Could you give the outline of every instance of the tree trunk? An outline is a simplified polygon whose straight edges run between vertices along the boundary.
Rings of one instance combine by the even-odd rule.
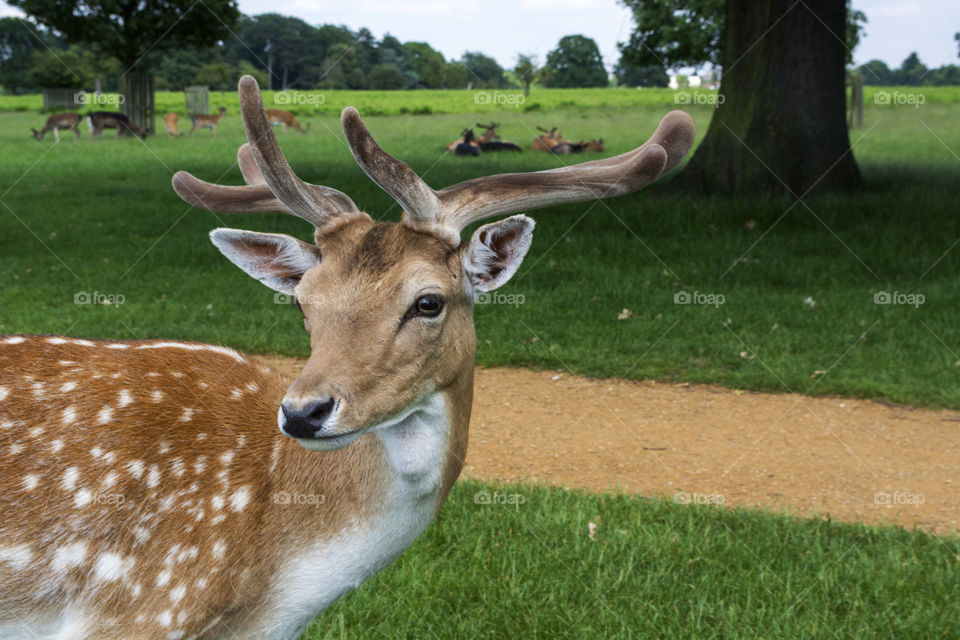
[[[717,107],[703,141],[677,181],[677,188],[709,193],[804,196],[808,191],[849,191],[861,186],[860,173],[850,150],[845,101],[845,0],[765,0],[727,0],[721,85],[717,99]]]

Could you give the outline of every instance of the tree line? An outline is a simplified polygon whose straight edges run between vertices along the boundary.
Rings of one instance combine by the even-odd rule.
[[[252,74],[264,88],[277,90],[298,89],[372,89],[529,88],[532,83],[553,87],[607,87],[611,82],[595,40],[581,35],[564,36],[541,65],[534,55],[519,55],[514,68],[504,69],[495,59],[481,52],[467,51],[458,60],[448,60],[426,42],[402,42],[389,33],[379,40],[365,27],[355,32],[347,27],[327,24],[315,26],[297,18],[273,14],[251,16],[239,14],[228,36],[207,47],[188,43],[176,47],[158,48],[135,60],[120,60],[115,52],[79,38],[72,38],[29,18],[0,18],[0,85],[10,94],[52,87],[86,88],[115,91],[119,76],[132,66],[152,73],[158,90],[178,90],[190,85],[206,85],[215,90],[232,90],[241,74]],[[664,68],[651,72],[621,61],[615,73],[620,84],[666,86],[667,78]]]

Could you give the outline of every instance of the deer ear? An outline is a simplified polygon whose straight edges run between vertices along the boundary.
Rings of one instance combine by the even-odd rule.
[[[292,295],[295,288],[306,271],[321,262],[321,254],[317,247],[284,234],[263,233],[225,228],[219,228],[212,231],[210,235],[212,243],[232,262],[248,274],[275,291]]]
[[[465,275],[475,297],[482,293],[494,290],[506,283],[518,269],[531,244],[533,231],[535,224],[534,220],[524,215],[516,215],[497,222],[481,226],[474,233],[469,244],[464,261]]]

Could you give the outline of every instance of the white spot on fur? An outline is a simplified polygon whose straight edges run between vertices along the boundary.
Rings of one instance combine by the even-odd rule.
[[[55,550],[53,555],[52,566],[55,571],[59,572],[67,570],[74,567],[79,567],[84,563],[87,553],[87,543],[79,541],[61,547]]]
[[[64,409],[62,416],[62,423],[65,425],[69,425],[76,421],[76,408],[72,405]]]
[[[240,388],[236,388],[232,390],[230,395],[231,399],[235,400],[239,400],[242,396],[243,392]]]
[[[145,466],[142,460],[134,460],[127,463],[126,466],[129,472],[137,479],[141,478],[144,472]]]
[[[88,505],[92,500],[92,494],[89,490],[85,489],[81,489],[75,493],[74,498],[75,508],[82,508]]]
[[[218,510],[222,509],[225,504],[225,501],[223,497],[219,495],[214,495],[211,499],[211,504],[214,509]]]
[[[46,343],[54,345],[60,345],[65,344],[69,341],[61,337],[51,337],[46,339]]]
[[[158,466],[155,464],[151,465],[148,473],[147,482],[147,486],[150,488],[154,488],[158,486],[160,481],[160,472]]]
[[[19,344],[25,342],[25,338],[18,336],[10,337],[3,341],[4,344],[12,345]]]
[[[170,569],[163,569],[158,575],[156,582],[156,586],[161,588],[167,585],[172,577],[172,573]]]
[[[0,546],[0,562],[8,563],[14,570],[23,570],[29,565],[33,555],[33,551],[27,545],[19,545],[15,546]]]
[[[116,343],[112,343],[108,345],[107,344],[106,348],[111,349],[126,349],[130,348],[128,344]]]
[[[24,445],[20,443],[15,443],[10,445],[9,449],[10,455],[17,455],[24,449]]]
[[[226,550],[226,543],[220,539],[219,541],[215,542],[212,549],[214,559],[220,560],[224,559]]]
[[[172,473],[177,477],[182,477],[185,473],[186,468],[184,463],[181,458],[174,458],[171,462]]]
[[[238,362],[242,363],[246,361],[239,353],[229,348],[211,345],[181,343],[165,341],[139,345],[136,349],[147,349],[174,348],[192,351],[205,351],[222,354],[232,358]]]
[[[221,455],[219,459],[221,463],[225,466],[229,465],[232,461],[234,457],[235,453],[231,450]]]
[[[172,623],[172,614],[170,610],[162,611],[157,617],[157,622],[163,627],[170,627]]]
[[[45,429],[39,426],[32,428],[27,432],[29,436],[34,437],[40,437],[44,433]]]
[[[103,451],[99,446],[95,446],[97,447],[92,448],[90,452],[93,457],[97,459],[98,459],[103,455]]]
[[[197,441],[202,441],[206,439],[208,435],[204,432],[205,433],[198,433],[196,436]]]
[[[181,416],[179,420],[182,422],[187,422],[191,421],[193,416],[194,410],[193,408],[184,408]]]
[[[56,439],[50,443],[51,452],[56,453],[62,449],[64,445],[63,441],[60,439]]]
[[[119,393],[118,407],[123,408],[129,405],[133,402],[133,398],[129,391],[123,388]]]
[[[153,402],[158,403],[162,401],[164,395],[161,391],[157,390],[154,390],[151,394],[151,398]]]
[[[102,481],[102,486],[105,488],[109,488],[113,487],[116,483],[119,477],[117,473],[113,471],[109,471]]]
[[[170,592],[169,596],[171,601],[175,603],[180,601],[184,597],[186,593],[186,589],[183,585],[179,585]]]
[[[39,481],[39,477],[34,474],[29,474],[23,477],[23,485],[25,490],[33,490],[38,485]]]
[[[73,381],[69,381],[62,384],[60,388],[60,393],[69,393],[77,388],[77,382]]]
[[[171,631],[167,636],[167,640],[180,640],[185,637],[185,632],[182,630]],[[178,622],[182,623],[182,621],[178,618]]]
[[[100,554],[93,568],[95,578],[101,581],[116,581],[125,576],[134,565],[133,559],[125,559],[118,554],[110,552]]]
[[[151,538],[151,534],[148,528],[141,526],[136,526],[133,530],[136,543],[139,544],[143,544]]]
[[[9,391],[7,387],[0,387],[0,401],[1,401],[5,400],[8,396],[9,395]]]
[[[70,467],[65,470],[62,481],[62,486],[65,491],[75,491],[76,485],[79,475],[78,469],[75,467]]]
[[[242,511],[246,507],[250,500],[250,496],[249,487],[243,486],[232,494],[230,497],[231,507],[233,511],[238,512]]]
[[[197,458],[193,465],[194,472],[199,475],[203,473],[206,467],[206,463],[207,457],[202,455]]]

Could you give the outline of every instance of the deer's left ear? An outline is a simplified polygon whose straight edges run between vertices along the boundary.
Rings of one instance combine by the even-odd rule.
[[[496,289],[506,283],[518,269],[531,244],[533,231],[535,224],[534,220],[524,215],[516,215],[497,222],[481,226],[473,234],[464,259],[465,276],[475,296]]]
[[[213,244],[230,260],[244,271],[270,288],[279,292],[292,295],[295,288],[306,271],[321,262],[321,254],[316,246],[301,241],[288,235],[256,232],[224,228],[219,228],[212,231],[210,235]]]

